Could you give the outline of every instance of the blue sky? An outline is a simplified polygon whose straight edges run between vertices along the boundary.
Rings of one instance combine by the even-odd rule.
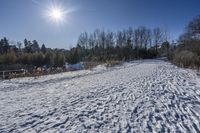
[[[121,29],[130,27],[146,26],[152,28],[157,26],[162,28],[168,31],[171,40],[177,38],[183,31],[185,26],[191,19],[197,15],[200,15],[200,0],[0,0],[0,36],[1,38],[5,36],[12,41],[23,41],[25,37],[30,40],[37,40],[40,44],[44,43],[47,47],[56,48],[69,48],[76,45],[76,41],[80,33],[85,31],[90,32],[97,28],[114,31],[117,31]],[[59,5],[64,9],[73,11],[66,15],[64,22],[60,23],[55,23],[49,20],[45,13],[46,9],[50,7],[51,3]]]

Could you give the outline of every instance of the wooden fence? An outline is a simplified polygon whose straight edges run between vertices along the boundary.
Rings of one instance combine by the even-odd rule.
[[[0,79],[4,79],[2,80],[10,78],[13,74],[13,76],[19,74],[23,74],[24,72],[24,75],[26,71],[23,69],[19,69],[21,70],[10,70],[0,71]]]

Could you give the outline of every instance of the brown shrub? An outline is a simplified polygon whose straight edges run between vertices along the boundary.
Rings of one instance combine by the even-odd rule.
[[[101,62],[97,62],[92,61],[88,62],[84,62],[84,68],[87,69],[91,69],[95,67],[100,64],[101,64]]]
[[[179,66],[184,67],[192,67],[192,68],[196,67],[200,65],[199,62],[200,62],[200,58],[196,53],[186,50],[182,50],[184,51],[176,52],[174,56],[173,63]]]
[[[122,63],[122,61],[114,60],[110,60],[106,61],[106,66],[108,67],[112,67],[117,65],[121,65]]]

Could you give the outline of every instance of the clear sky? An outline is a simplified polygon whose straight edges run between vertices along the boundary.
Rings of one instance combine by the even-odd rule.
[[[6,37],[12,41],[23,41],[25,37],[30,40],[37,40],[40,44],[44,43],[47,47],[56,48],[69,48],[75,45],[78,37],[80,33],[85,31],[90,32],[98,28],[112,31],[116,31],[125,28],[131,27],[146,26],[152,28],[158,26],[167,30],[170,34],[170,39],[175,39],[182,33],[185,26],[191,19],[197,15],[200,15],[200,0],[0,0],[0,37]],[[53,3],[63,9],[70,12],[65,15],[64,21],[60,22],[52,22],[47,16],[46,11]]]

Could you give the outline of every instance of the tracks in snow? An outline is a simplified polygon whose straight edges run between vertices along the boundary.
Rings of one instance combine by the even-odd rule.
[[[158,61],[156,62],[152,60],[137,65],[133,64],[123,67],[102,73],[98,73],[68,80],[57,80],[40,84],[28,85],[19,90],[16,89],[12,91],[2,91],[0,95],[0,107],[4,109],[0,109],[0,132],[31,132],[89,132],[171,132],[200,132],[200,87],[196,84],[196,75],[188,70],[181,69],[164,62]]]

